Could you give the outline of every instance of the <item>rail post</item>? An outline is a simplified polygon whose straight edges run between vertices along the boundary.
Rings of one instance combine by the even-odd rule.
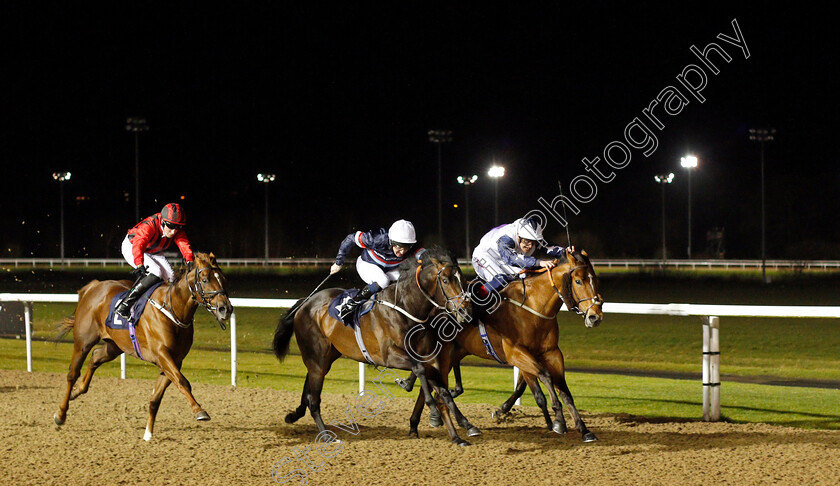
[[[703,417],[704,421],[720,421],[720,359],[719,336],[719,317],[715,316],[709,316],[707,321],[703,325],[703,371],[702,375],[703,385]]]

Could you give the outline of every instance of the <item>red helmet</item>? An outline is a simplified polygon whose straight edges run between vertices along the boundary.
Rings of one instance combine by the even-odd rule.
[[[175,203],[169,203],[161,211],[162,222],[179,227],[184,226],[186,222],[185,214],[179,204]]]

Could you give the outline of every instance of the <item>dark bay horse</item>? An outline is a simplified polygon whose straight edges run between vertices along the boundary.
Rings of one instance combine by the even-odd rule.
[[[502,301],[488,313],[481,314],[489,341],[501,361],[519,367],[522,372],[515,394],[496,413],[507,413],[524,390],[525,382],[531,388],[538,406],[542,409],[548,428],[559,433],[567,432],[561,404],[554,389],[566,405],[584,441],[598,440],[586,427],[577,410],[565,379],[564,358],[558,345],[559,333],[556,316],[565,301],[568,309],[583,315],[586,327],[596,327],[602,321],[602,300],[599,293],[597,276],[585,251],[566,254],[565,261],[554,261],[558,265],[550,270],[541,269],[528,277],[512,283],[501,292]],[[484,345],[477,325],[469,325],[460,332],[452,349],[451,362],[455,367],[456,379],[460,381],[459,363],[466,356],[471,354],[487,359],[494,359]],[[547,386],[556,418],[552,423],[546,407],[546,399],[539,387],[538,380]],[[422,407],[416,407],[410,423],[414,429],[419,422]],[[460,382],[453,393],[456,397],[462,389]],[[413,382],[410,378],[404,388],[410,389]]]
[[[400,265],[401,276],[398,281],[377,294],[378,302],[370,312],[361,317],[361,338],[374,365],[413,371],[420,379],[423,387],[421,400],[431,407],[436,405],[442,415],[452,442],[459,445],[469,444],[458,436],[448,412],[454,405],[448,390],[447,376],[439,371],[443,368],[449,370],[449,351],[434,353],[434,349],[441,349],[441,345],[434,333],[422,332],[411,338],[411,353],[406,348],[406,336],[411,336],[416,322],[425,322],[441,312],[449,313],[459,323],[468,321],[471,308],[464,289],[460,269],[452,256],[436,247],[422,253],[419,261],[407,260]],[[328,315],[328,307],[332,299],[340,293],[342,289],[326,289],[315,294],[307,301],[292,308],[279,322],[275,332],[273,347],[276,356],[282,361],[288,352],[291,337],[294,332],[307,373],[299,407],[285,416],[286,423],[293,423],[303,416],[308,408],[320,432],[326,430],[320,411],[321,393],[325,377],[334,361],[343,355],[360,362],[369,362],[361,351],[353,329]],[[430,384],[437,393],[437,401],[432,399],[429,388]],[[435,356],[426,362],[420,361],[419,356]],[[401,308],[405,313],[396,310],[391,305]]]
[[[197,420],[203,421],[211,419],[193,397],[190,384],[180,371],[183,360],[191,348],[194,333],[193,318],[199,304],[211,312],[223,328],[233,311],[225,286],[226,280],[216,262],[214,254],[196,253],[194,262],[190,262],[184,271],[177,274],[174,282],[166,283],[155,289],[147,306],[136,326],[136,335],[142,359],[158,366],[160,373],[154,387],[144,439],[148,441],[152,436],[156,414],[166,388],[173,382],[186,397]],[[79,301],[73,317],[65,319],[58,339],[68,332],[73,331],[74,348],[69,369],[66,392],[54,417],[55,423],[60,426],[64,424],[70,401],[87,392],[93,375],[98,367],[123,353],[137,357],[127,329],[112,329],[105,326],[112,297],[131,287],[131,281],[102,281],[94,280],[79,290]],[[93,347],[102,340],[105,345],[94,350],[86,373],[80,385],[74,389],[84,360]],[[161,305],[169,316],[152,304],[152,300]]]

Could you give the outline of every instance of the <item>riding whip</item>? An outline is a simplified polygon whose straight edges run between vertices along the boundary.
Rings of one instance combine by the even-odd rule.
[[[565,225],[566,233],[567,233],[568,247],[572,246],[570,237],[569,226],[569,221],[566,212],[566,205],[562,204],[563,208]],[[560,179],[558,179],[559,190],[560,192],[561,202],[563,198],[563,192],[562,183]]]
[[[330,273],[322,280],[308,296],[300,300],[292,306],[286,314],[289,315],[297,310],[301,306],[316,292],[334,275]]]

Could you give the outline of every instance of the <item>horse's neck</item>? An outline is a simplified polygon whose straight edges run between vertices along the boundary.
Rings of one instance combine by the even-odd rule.
[[[511,300],[522,303],[548,316],[555,315],[559,310],[563,303],[552,287],[552,280],[547,276],[542,274],[548,272],[541,272],[527,278],[513,283],[507,286],[505,290],[506,296]],[[556,268],[552,273],[557,272]]]
[[[198,304],[193,298],[187,282],[187,276],[186,274],[175,282],[170,283],[171,288],[170,301],[171,308],[177,313],[179,318],[185,322],[190,322],[196,311]]]
[[[390,287],[394,289],[392,296],[395,305],[399,306],[414,316],[422,319],[431,312],[431,303],[421,295],[421,290],[417,288],[417,284],[411,279],[407,279],[396,282],[398,283]]]

